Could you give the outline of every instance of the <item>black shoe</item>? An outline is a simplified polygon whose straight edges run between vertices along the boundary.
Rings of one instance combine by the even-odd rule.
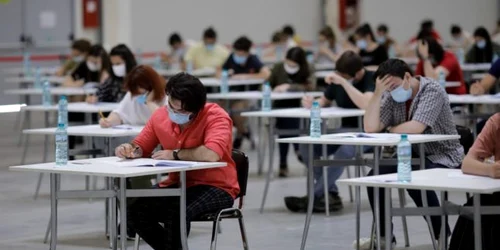
[[[251,149],[254,150],[255,150],[256,146],[255,142],[252,137],[250,132],[246,132],[248,133],[244,133],[243,136],[250,141],[251,145]]]
[[[287,164],[280,164],[280,167],[278,177],[283,178],[289,177],[288,176],[288,169]]]
[[[293,212],[307,212],[308,196],[300,197],[289,196],[284,198],[284,201],[287,208],[288,209]]]
[[[329,193],[329,211],[332,212],[338,211],[342,209],[343,207],[342,201],[338,194],[334,193]],[[325,206],[325,197],[323,196],[320,198],[315,200],[313,207],[313,212],[322,213],[326,211]]]
[[[242,144],[242,139],[244,138],[240,137],[238,137],[234,139],[233,144],[233,149],[238,149],[238,150],[240,149]]]

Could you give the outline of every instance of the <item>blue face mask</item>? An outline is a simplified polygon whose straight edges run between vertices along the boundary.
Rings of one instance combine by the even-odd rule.
[[[146,94],[143,94],[137,97],[136,100],[139,104],[146,104],[147,98],[148,93],[144,93]]]
[[[205,44],[205,49],[208,51],[213,51],[215,47],[214,44]]]
[[[476,46],[480,49],[484,49],[486,46],[486,42],[485,40],[481,40],[477,42],[476,41]]]
[[[178,113],[172,110],[169,106],[169,104],[167,104],[167,109],[169,116],[169,117],[171,120],[173,122],[179,125],[183,125],[189,122],[191,117],[191,114],[184,114]]]
[[[407,101],[411,98],[412,94],[412,90],[411,87],[408,89],[404,89],[403,84],[400,85],[400,86],[390,92],[391,95],[393,100],[399,103],[402,103]]]
[[[247,59],[247,56],[241,56],[234,54],[232,56],[233,60],[236,64],[240,64],[240,65],[245,63]]]
[[[380,44],[384,44],[386,41],[386,37],[382,36],[379,36],[376,38],[378,43]]]
[[[356,46],[360,49],[366,49],[368,45],[366,40],[362,39],[360,39],[356,41]]]

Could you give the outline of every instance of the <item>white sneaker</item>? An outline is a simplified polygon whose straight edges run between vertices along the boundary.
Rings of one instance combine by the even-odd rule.
[[[372,237],[374,238],[360,238],[360,250],[369,250],[376,249],[376,237]],[[385,249],[385,244],[386,242],[385,237],[381,237],[381,244],[380,244],[382,249]],[[396,241],[394,237],[392,239],[392,248],[394,249],[396,245]],[[356,239],[353,243],[353,248],[356,249]],[[370,249],[370,246],[372,246],[372,249]],[[373,244],[372,242],[373,239]]]

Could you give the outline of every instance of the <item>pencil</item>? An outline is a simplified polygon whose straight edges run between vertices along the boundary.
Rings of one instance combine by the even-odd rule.
[[[106,118],[102,112],[103,111],[99,110],[98,113],[100,117],[100,118],[105,119],[106,119]]]

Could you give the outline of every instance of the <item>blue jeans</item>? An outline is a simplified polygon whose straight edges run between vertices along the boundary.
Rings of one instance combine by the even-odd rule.
[[[355,158],[356,146],[350,145],[327,145],[327,156],[334,155],[334,159],[350,159]],[[341,176],[344,170],[344,167],[328,167],[328,174],[327,178],[328,184],[328,192],[333,193],[338,193],[338,188],[336,184],[337,179]],[[314,167],[314,191],[315,197],[319,198],[324,196],[324,190],[323,167]],[[309,145],[301,144],[300,149],[301,154],[307,167],[312,167],[308,166],[309,162]],[[322,151],[323,145],[313,145],[313,159],[319,159],[322,155]],[[371,147],[363,147],[363,153],[371,149]]]

